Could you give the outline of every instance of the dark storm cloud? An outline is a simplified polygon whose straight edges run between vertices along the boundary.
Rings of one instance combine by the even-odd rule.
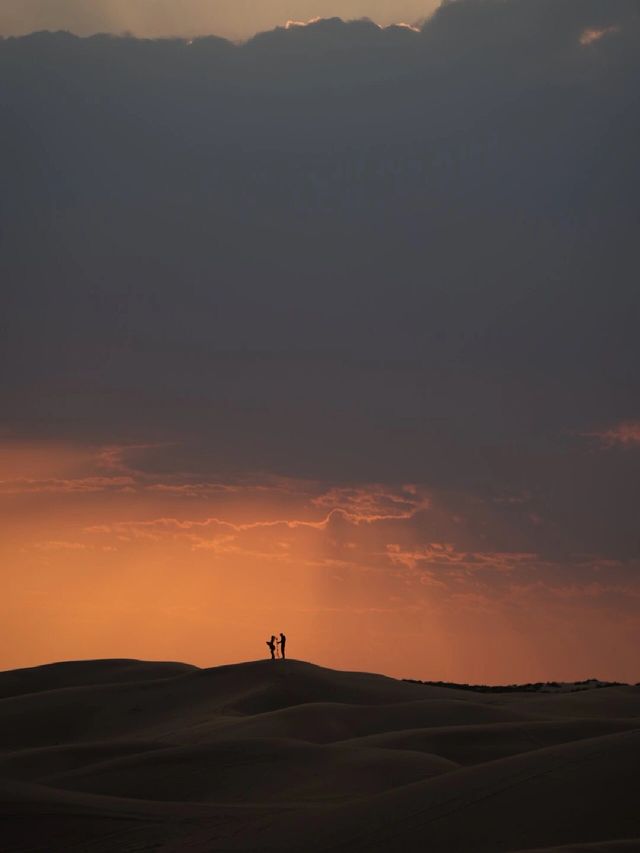
[[[191,42],[42,34],[0,42],[2,229],[4,427],[8,432],[92,442],[170,442],[156,462],[158,469],[226,473],[261,471],[340,482],[422,482],[439,491],[444,506],[474,502],[476,526],[490,509],[492,530],[510,549],[637,555],[638,451],[607,452],[579,437],[638,420],[637,271],[640,16],[636,0],[478,0],[445,4],[419,31],[335,19],[262,34],[240,47],[215,37]],[[527,493],[526,509],[507,497]]]

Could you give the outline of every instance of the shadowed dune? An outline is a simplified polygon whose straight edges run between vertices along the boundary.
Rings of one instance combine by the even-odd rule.
[[[438,756],[404,750],[358,747],[338,748],[272,738],[264,739],[236,740],[215,744],[157,750],[140,755],[121,757],[41,779],[43,783],[66,789],[153,800],[236,802],[259,802],[328,801],[368,795],[441,774],[457,768],[455,763]]]
[[[331,847],[334,838],[342,840],[350,837],[348,850],[388,851],[393,843],[400,849],[410,849],[417,839],[429,839],[430,850],[510,851],[530,844],[569,843],[581,837],[587,840],[637,834],[638,819],[636,780],[640,757],[640,729],[543,749],[450,773],[433,782],[428,781],[394,791],[335,817],[330,829],[331,839],[319,839],[317,850]]]
[[[505,693],[498,701],[502,707],[516,707],[519,711],[535,715],[541,712],[556,717],[590,717],[594,718],[625,717],[640,717],[640,688],[629,686],[614,686],[605,688],[553,696],[554,702],[549,704],[546,695],[524,697]]]
[[[348,741],[344,744],[384,748],[423,751],[436,754],[463,765],[471,765],[519,754],[554,745],[637,728],[640,721],[632,719],[579,719],[563,721],[542,721],[498,723],[489,723],[485,725],[449,726],[392,731]]]
[[[310,703],[263,714],[258,714],[221,727],[218,723],[210,729],[204,727],[191,733],[198,739],[215,737],[219,738],[240,736],[261,737],[288,737],[320,743],[327,743],[392,731],[447,724],[456,726],[475,722],[490,723],[520,721],[536,718],[528,714],[521,714],[516,710],[484,705],[469,699],[462,700],[425,699],[421,701],[383,705],[359,706],[340,703]]]
[[[122,659],[95,661],[72,661],[21,669],[0,673],[0,699],[31,693],[77,686],[86,686],[95,684],[133,682],[176,676],[197,669],[194,666],[182,663],[149,662]]]
[[[77,769],[131,755],[140,756],[151,750],[165,748],[162,743],[138,741],[132,743],[115,741],[86,743],[17,750],[0,755],[0,777],[8,777],[18,780],[37,782],[49,776],[73,771]]]
[[[573,694],[491,694],[402,682],[381,676],[333,671],[294,660],[283,662],[261,661],[203,670],[183,665],[119,661],[75,662],[0,674],[0,743],[0,818],[3,824],[3,851],[51,849],[47,839],[55,838],[59,848],[93,852],[153,850],[208,853],[215,850],[372,851],[427,849],[431,851],[592,851],[632,850],[640,835],[636,780],[640,757],[640,688],[610,687]]]
[[[622,841],[611,841],[593,844],[587,844],[567,845],[560,847],[537,848],[537,850],[519,851],[517,853],[616,853],[626,851],[628,853],[640,851],[640,837],[639,839]]]
[[[0,748],[43,746],[127,736],[166,740],[173,744],[206,739],[219,730],[237,722],[239,736],[293,737],[320,741],[338,740],[388,729],[389,711],[376,711],[377,706],[390,704],[399,727],[440,724],[455,715],[463,722],[470,722],[469,712],[465,710],[474,695],[460,690],[458,699],[440,699],[449,695],[458,696],[458,691],[408,684],[387,677],[335,672],[295,661],[276,663],[263,661],[207,670],[196,670],[169,678],[147,679],[135,682],[95,684],[47,690],[48,726],[38,726],[44,700],[34,692],[9,698],[0,703]],[[485,721],[523,719],[517,710],[482,705],[470,718],[482,713]],[[358,710],[357,705],[367,705],[366,710]]]

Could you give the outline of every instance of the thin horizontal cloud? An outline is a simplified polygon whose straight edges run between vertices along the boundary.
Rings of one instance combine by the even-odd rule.
[[[636,598],[640,596],[640,589],[631,585],[615,584],[609,584],[597,581],[594,581],[581,584],[575,583],[548,587],[556,597],[569,599],[578,598],[600,598],[604,596],[613,594],[618,595],[631,596]]]
[[[628,449],[640,447],[640,421],[629,420],[605,429],[584,433],[582,434],[586,437],[594,439],[605,449],[621,448]]]
[[[44,551],[81,551],[86,550],[88,546],[84,543],[78,542],[65,541],[49,540],[50,541],[36,542],[32,547],[37,550]]]
[[[250,487],[243,487],[230,484],[215,482],[168,483],[167,482],[150,484],[145,487],[147,491],[176,497],[195,498],[204,498],[227,494],[238,494],[250,489],[255,490]]]
[[[52,478],[46,479],[20,478],[0,481],[0,494],[21,494],[58,493],[66,494],[85,493],[94,493],[106,491],[118,491],[129,492],[134,489],[136,482],[133,477],[127,476],[108,477],[91,476],[80,478]]]
[[[366,516],[350,513],[339,508],[332,510],[318,521],[282,518],[238,523],[215,517],[197,520],[170,518],[160,518],[143,521],[122,521],[106,525],[94,525],[85,529],[88,533],[130,533],[143,536],[147,534],[173,534],[218,527],[240,533],[252,530],[282,528],[293,530],[299,528],[306,528],[325,531],[334,518],[340,517],[356,525],[386,520],[387,516]]]
[[[397,491],[393,491],[381,485],[373,485],[365,487],[335,487],[312,500],[314,506],[332,508],[332,511],[339,511],[351,521],[359,520],[368,522],[407,519],[414,517],[418,512],[428,509],[431,500],[414,485],[408,485]]]
[[[633,602],[640,597],[640,584],[636,578],[639,567],[637,560],[618,564],[614,573],[609,565],[610,579],[594,579],[594,574],[598,568],[598,560],[595,556],[584,561],[584,578],[567,582],[563,564],[547,564],[545,574],[527,580],[515,578],[503,591],[503,598],[508,601],[530,603],[541,598],[560,602],[583,601],[611,598]]]
[[[386,552],[392,564],[400,564],[412,569],[425,565],[461,569],[471,572],[484,569],[490,569],[501,572],[510,572],[519,567],[535,563],[539,558],[537,554],[525,552],[474,552],[460,551],[452,543],[430,543],[411,550],[404,549],[398,544],[387,544]]]
[[[143,473],[139,465],[132,464],[136,459],[140,462],[139,457],[149,451],[154,450],[165,449],[173,445],[169,443],[163,442],[161,443],[142,443],[106,445],[98,448],[95,457],[97,467],[103,469],[136,476]]]

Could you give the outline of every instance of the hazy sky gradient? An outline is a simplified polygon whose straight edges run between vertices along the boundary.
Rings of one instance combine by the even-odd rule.
[[[435,0],[179,0],[44,0],[4,0],[0,6],[0,34],[10,35],[22,34],[41,29],[66,30],[83,35],[99,32],[121,33],[127,31],[146,37],[214,34],[233,39],[247,38],[260,31],[283,25],[290,20],[306,21],[316,17],[369,18],[382,25],[400,22],[414,23],[427,17],[439,3]]]
[[[285,630],[293,656],[333,665],[415,677],[497,682],[598,677],[637,681],[640,634],[640,356],[638,275],[640,11],[636,0],[463,0],[443,6],[420,31],[333,20],[263,34],[238,47],[220,39],[148,42],[44,34],[0,41],[0,277],[1,281],[0,562],[0,667],[64,658],[129,656],[183,659],[208,665],[261,655],[267,635]]]

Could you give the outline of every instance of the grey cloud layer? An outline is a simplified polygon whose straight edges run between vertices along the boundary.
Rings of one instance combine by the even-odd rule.
[[[559,554],[583,551],[628,558],[638,555],[639,451],[634,443],[602,448],[583,438],[638,421],[638,279],[640,14],[635,0],[486,0],[445,4],[420,32],[336,20],[266,33],[239,47],[219,39],[156,42],[46,34],[0,42],[3,196],[0,209],[5,430],[26,435],[49,435],[93,442],[168,442],[157,463],[162,470],[221,474],[263,471],[340,482],[423,482],[458,505],[492,507],[489,533],[511,549]],[[503,498],[528,493],[526,512]]]

